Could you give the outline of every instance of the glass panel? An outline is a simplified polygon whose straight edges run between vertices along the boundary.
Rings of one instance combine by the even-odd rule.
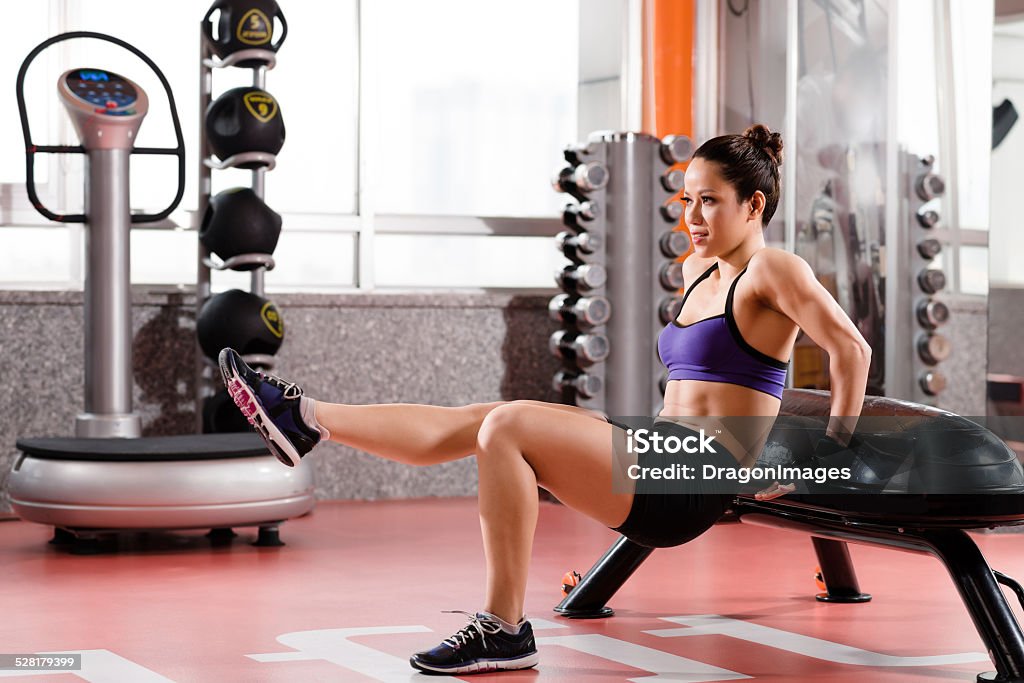
[[[266,291],[330,291],[354,286],[355,238],[352,234],[290,230],[284,229],[274,255],[276,267],[265,275]],[[195,231],[173,230],[136,230],[132,232],[131,267],[133,284],[149,284],[174,285],[196,283],[197,237]],[[222,291],[233,288],[250,289],[250,276],[249,272],[216,271],[211,274],[213,291]]]
[[[327,291],[354,287],[357,237],[351,234],[289,230],[285,227],[274,255],[276,268],[266,274],[266,291]]]
[[[988,247],[972,246],[962,246],[960,250],[960,291],[964,294],[987,295],[989,279],[988,266]]]
[[[875,2],[801,1],[799,5],[799,62],[796,125],[800,137],[790,148],[788,163],[796,163],[796,252],[809,262],[819,279],[847,313],[873,348],[882,348],[884,323],[881,255],[884,250],[887,129],[887,85],[888,13]],[[794,376],[803,377],[800,386],[826,387],[827,371],[812,379],[798,366],[806,360],[809,367],[827,368],[815,354],[813,342],[801,334],[794,360]],[[868,393],[882,393],[883,369],[877,362],[872,365],[868,380]]]
[[[266,176],[266,200],[277,212],[312,213],[355,213],[357,209],[358,117],[359,110],[358,87],[359,63],[358,0],[333,0],[329,2],[280,2],[288,21],[289,34],[279,53],[278,65],[266,76],[266,89],[278,100],[286,126],[286,141],[278,157],[278,166]]]
[[[897,14],[898,44],[894,46],[898,53],[897,61],[899,88],[899,100],[895,108],[898,124],[899,145],[911,153],[923,157],[931,155],[936,157],[935,171],[942,173],[943,161],[940,157],[937,102],[937,76],[935,60],[934,0],[902,0],[894,4],[894,9]]]
[[[277,168],[266,177],[267,200],[277,211],[350,213],[355,211],[357,132],[358,37],[356,0],[338,0],[330,3],[290,3],[284,8],[289,24],[289,35],[279,54],[278,65],[266,75],[266,89],[279,100],[288,138],[279,156]],[[103,31],[128,41],[149,55],[164,72],[173,89],[186,143],[188,179],[182,209],[196,208],[196,154],[198,147],[198,61],[199,25],[212,0],[186,0],[159,7],[158,20],[151,5],[133,0],[106,0],[102,3],[70,0],[71,29],[103,27]],[[140,130],[139,146],[173,146],[173,131],[161,85],[132,54],[96,40],[73,41],[71,65],[102,66],[139,82],[150,96],[150,112]],[[150,210],[163,208],[173,196],[176,168],[171,160],[133,157],[132,201],[133,207]],[[214,70],[214,97],[228,88],[252,84],[252,70],[235,68]],[[316,88],[310,88],[310,74],[323,74],[330,63],[330,82],[318,78]]]
[[[379,287],[500,287],[555,288],[554,273],[570,263],[555,247],[552,237],[377,235],[375,245],[375,268],[376,282]]]
[[[1020,228],[1020,212],[1019,207],[1020,179],[1024,173],[1024,121],[1017,120],[991,154],[991,205],[990,258],[992,287],[1024,287],[1024,272],[1018,257],[1024,250],[1024,232]],[[1009,22],[996,24],[993,48],[993,90],[991,102],[998,105],[1008,100],[1019,114],[1024,113],[1024,18]]]
[[[754,123],[763,123],[774,131],[784,132],[786,99],[786,54],[787,44],[785,7],[780,7],[776,0],[733,0],[721,3],[721,45],[729,47],[721,51],[723,64],[720,84],[722,104],[718,132],[738,134]],[[785,241],[785,193],[784,191],[774,217],[765,230],[765,239],[769,246],[782,247]],[[792,150],[793,141],[784,140],[784,156]]]
[[[48,10],[49,4],[44,1],[18,4],[16,21],[18,29],[5,31],[4,39],[0,43],[0,61],[4,66],[0,80],[0,89],[5,95],[5,106],[0,108],[0,130],[4,130],[4,141],[3,152],[0,156],[0,183],[25,183],[24,147],[16,100],[9,96],[14,93],[18,71],[23,60],[35,46],[49,35]],[[27,75],[25,83],[26,98],[34,142],[45,144],[48,139],[51,116],[55,103],[54,86],[43,77],[47,70],[49,54],[44,53],[37,58]],[[48,155],[38,155],[37,160],[36,179],[40,184],[46,181]]]
[[[192,231],[178,230],[158,230],[136,229],[131,232],[131,281],[133,285],[144,284],[194,284],[196,280],[198,251],[196,233]]]
[[[99,30],[130,43],[151,58],[164,73],[173,91],[184,136],[188,158],[186,190],[182,207],[194,205],[198,78],[198,25],[209,4],[206,0],[185,0],[157,8],[130,0],[106,0],[102,2],[67,0],[68,30]],[[66,49],[67,61],[61,60],[51,74],[51,89],[62,71],[79,66],[108,69],[138,83],[149,97],[149,112],[139,129],[138,146],[173,147],[175,142],[167,100],[159,80],[141,60],[122,48],[99,40],[83,39],[65,42],[66,48],[54,48],[54,52],[62,55]],[[176,159],[134,156],[131,162],[131,204],[134,209],[150,211],[161,209],[173,199],[176,180]],[[78,201],[83,178],[78,174],[68,174],[69,202]],[[70,125],[64,125],[64,144],[80,144]],[[62,121],[68,117],[61,111]]]
[[[72,270],[71,255],[71,231],[76,228],[60,227],[5,227],[0,230],[0,251],[3,255],[2,288],[15,288],[22,286],[37,288],[42,284],[65,290],[69,285],[81,287],[70,282]]]
[[[952,2],[950,6],[952,37],[958,172],[957,176],[960,223],[960,229],[988,230],[990,198],[990,169],[992,138],[992,75],[993,5],[991,0],[974,0],[970,2]]]
[[[375,161],[376,211],[383,213],[410,213],[493,216],[557,216],[562,201],[550,188],[550,178],[558,166],[564,146],[577,140],[576,111],[578,32],[578,1],[523,0],[515,3],[482,3],[475,0],[376,0],[374,9],[382,18],[401,17],[401,21],[381,22],[376,33],[365,36],[377,67],[377,128],[380,133]]]

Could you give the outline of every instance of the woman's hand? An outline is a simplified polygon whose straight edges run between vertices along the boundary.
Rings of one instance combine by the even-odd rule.
[[[776,480],[769,488],[758,492],[754,495],[756,500],[770,500],[795,491],[796,485],[793,483],[782,485]]]

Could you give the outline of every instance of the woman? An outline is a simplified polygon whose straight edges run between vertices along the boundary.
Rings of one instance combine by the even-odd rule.
[[[621,486],[621,467],[658,461],[613,452],[613,440],[624,441],[624,431],[597,412],[571,406],[532,401],[499,402],[452,407],[421,405],[343,405],[312,401],[294,384],[252,371],[228,348],[219,357],[224,380],[238,405],[284,464],[293,465],[321,440],[328,439],[393,460],[418,465],[436,464],[476,453],[479,476],[479,508],[487,568],[485,608],[471,617],[468,625],[433,649],[413,655],[411,665],[423,671],[454,674],[532,667],[538,660],[533,634],[523,612],[529,560],[538,511],[537,485],[551,491],[560,501],[639,542],[658,548],[681,544],[706,531],[723,513],[731,496],[696,489],[683,496]],[[716,461],[750,467],[764,442],[764,430],[731,428],[709,416],[778,416],[788,360],[800,328],[829,353],[832,393],[831,415],[827,435],[845,443],[861,410],[871,350],[848,317],[815,278],[808,264],[791,253],[765,247],[763,231],[775,212],[780,194],[781,137],[758,124],[741,135],[726,135],[708,141],[696,151],[685,174],[685,220],[696,251],[682,264],[687,288],[679,316],[662,331],[658,349],[670,372],[663,410],[654,426],[666,434],[689,435],[701,428],[718,428]],[[769,499],[793,489],[777,484],[757,495]]]

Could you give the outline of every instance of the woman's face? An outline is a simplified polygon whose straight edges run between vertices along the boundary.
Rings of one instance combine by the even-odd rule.
[[[727,253],[736,247],[748,234],[752,217],[752,200],[739,202],[735,188],[723,179],[718,172],[718,164],[699,158],[691,160],[686,172],[683,199],[685,210],[684,218],[697,255],[705,258]]]

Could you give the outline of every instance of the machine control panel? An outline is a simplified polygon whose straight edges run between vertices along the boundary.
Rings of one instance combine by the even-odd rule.
[[[122,76],[108,71],[96,69],[80,69],[66,73],[65,79],[68,90],[77,97],[93,105],[95,113],[110,115],[131,115],[137,112],[131,107],[137,100],[137,92],[134,85]]]
[[[141,87],[125,77],[104,69],[94,68],[74,68],[62,74],[58,82],[58,91],[62,102],[70,115],[83,146],[87,149],[131,149],[134,145],[134,139],[143,118],[148,110],[148,99]]]

